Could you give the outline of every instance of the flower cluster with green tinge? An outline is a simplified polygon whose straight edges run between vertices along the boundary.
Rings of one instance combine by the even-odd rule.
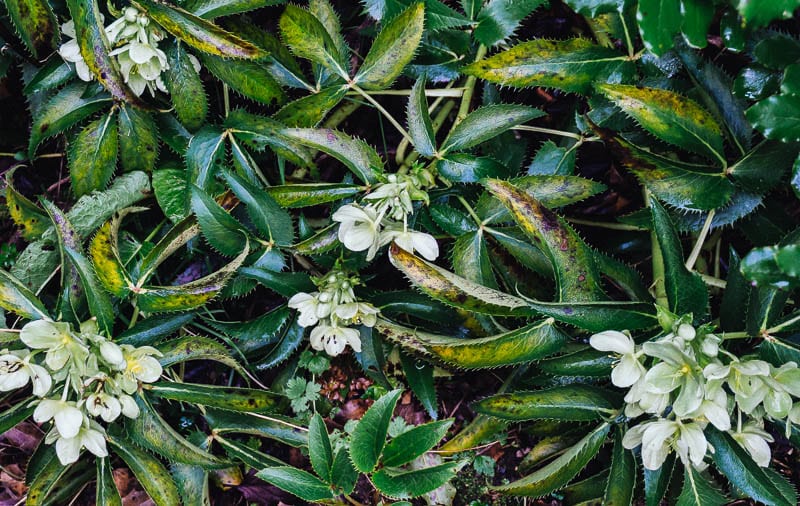
[[[613,352],[619,359],[612,372],[612,383],[619,388],[628,388],[624,413],[632,419],[648,414],[650,418],[629,429],[623,439],[624,446],[630,449],[640,446],[644,467],[651,470],[659,469],[669,454],[675,450],[684,463],[702,470],[706,454],[714,451],[703,432],[709,423],[721,431],[728,432],[751,456],[758,465],[767,467],[771,459],[770,443],[774,440],[764,429],[764,419],[784,420],[788,431],[800,421],[800,370],[795,362],[787,362],[779,368],[752,356],[738,357],[719,346],[723,340],[712,332],[710,324],[694,328],[689,315],[671,320],[667,334],[637,346],[629,333],[609,330],[591,336],[590,343],[596,350]]]
[[[104,427],[98,421],[110,423],[122,416],[133,418],[139,416],[139,409],[133,397],[141,383],[152,383],[160,377],[163,368],[154,356],[161,355],[155,348],[119,345],[100,335],[96,322],[93,318],[81,324],[79,332],[74,332],[68,323],[38,320],[26,324],[20,331],[20,339],[27,349],[0,351],[0,391],[17,390],[31,382],[36,406],[33,416],[35,421],[41,423],[53,420],[54,426],[44,440],[49,444],[55,443],[58,459],[65,465],[76,462],[83,447],[98,457],[107,456]],[[47,395],[61,391],[60,397]]]
[[[166,55],[157,45],[166,37],[165,33],[142,12],[133,7],[126,7],[119,15],[117,19],[105,28],[106,35],[113,48],[109,55],[115,56],[125,81],[136,95],[141,95],[146,89],[154,96],[156,90],[167,92],[162,76],[163,72],[169,69]],[[84,82],[93,80],[94,76],[81,55],[75,32],[74,22],[72,20],[62,25],[62,32],[72,39],[60,46],[58,52],[64,60],[75,64],[77,74]],[[193,56],[188,55],[195,69],[199,73],[201,63]]]
[[[291,297],[288,303],[289,307],[299,311],[298,324],[304,327],[313,327],[310,336],[311,346],[316,350],[325,350],[329,355],[336,356],[343,352],[348,345],[356,352],[361,352],[361,343],[359,330],[350,325],[364,325],[370,327],[375,325],[379,310],[369,303],[358,301],[352,288],[360,283],[360,279],[336,267],[326,275],[313,279],[320,291],[309,293],[301,292]]]
[[[414,168],[407,174],[391,174],[386,177],[386,181],[376,185],[372,191],[364,197],[365,204],[348,204],[341,207],[332,215],[333,221],[339,222],[338,237],[347,249],[354,251],[367,251],[367,261],[372,260],[376,256],[378,249],[392,242],[412,253],[416,251],[428,260],[435,260],[439,254],[438,244],[433,236],[409,228],[408,221],[414,211],[413,202],[420,201],[429,204],[429,198],[426,190],[435,185],[433,174],[423,168]]]

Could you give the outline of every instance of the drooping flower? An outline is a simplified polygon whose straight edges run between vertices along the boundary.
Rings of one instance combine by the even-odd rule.
[[[163,370],[161,365],[158,360],[153,357],[153,355],[160,356],[160,352],[154,348],[148,346],[136,347],[129,345],[121,345],[126,364],[125,369],[118,375],[116,379],[123,391],[128,394],[132,394],[138,389],[138,382],[149,383],[155,382],[160,376]]]
[[[319,304],[319,292],[310,293],[301,292],[292,296],[288,302],[288,307],[299,311],[298,324],[303,327],[307,327],[315,325],[320,320],[317,311]]]
[[[698,409],[702,403],[705,396],[702,372],[695,360],[672,344],[667,342],[648,342],[643,345],[643,350],[646,355],[658,358],[662,360],[648,371],[645,376],[646,386],[652,393],[665,394],[678,390],[678,395],[672,405],[674,411],[679,417],[683,417]]]
[[[751,456],[756,463],[762,467],[768,467],[771,460],[771,450],[768,443],[774,442],[773,437],[754,422],[746,422],[740,430],[732,432],[732,436]]]
[[[628,430],[623,437],[623,447],[632,449],[640,445],[644,468],[655,471],[661,467],[669,454],[675,450],[686,466],[690,463],[696,467],[701,467],[709,446],[700,424],[693,422],[686,423],[676,420],[661,419],[654,421],[642,423]]]
[[[356,204],[349,204],[339,208],[332,216],[332,220],[340,223],[337,236],[347,249],[358,252],[367,250],[367,261],[372,260],[375,256],[380,245],[380,239],[381,219],[375,209],[369,206],[363,207]]]
[[[121,415],[122,407],[120,401],[113,396],[101,391],[96,393],[90,394],[86,399],[85,404],[87,413],[95,417],[100,417],[107,422],[112,422]]]
[[[3,350],[0,355],[0,391],[11,391],[26,386],[30,380],[33,388],[33,394],[38,397],[42,397],[47,394],[50,389],[52,384],[52,380],[50,375],[46,369],[30,362],[32,355],[28,352],[8,352],[8,350]]]
[[[74,22],[71,20],[61,25],[61,29],[62,33],[71,38],[59,47],[58,52],[61,57],[66,61],[75,64],[76,72],[79,78],[84,81],[88,82],[93,80],[94,76],[82,57],[76,37]]]
[[[612,352],[620,355],[620,359],[612,371],[611,378],[614,385],[621,388],[629,387],[633,385],[645,374],[646,370],[640,360],[642,353],[635,350],[635,344],[632,338],[628,335],[622,332],[611,330],[598,333],[590,337],[590,345],[599,351]]]
[[[88,354],[88,349],[71,331],[69,323],[55,322],[44,320],[36,320],[26,324],[20,331],[20,340],[30,348],[47,350],[45,358],[46,365],[53,371],[59,371],[71,358],[75,364],[83,364]]]
[[[744,413],[749,414],[763,402],[770,390],[764,379],[770,375],[770,367],[767,362],[760,360],[747,360],[741,361],[737,359],[726,365],[715,363],[709,364],[703,370],[703,375],[710,380],[724,380],[734,393],[738,406]]]
[[[321,323],[312,330],[310,336],[310,342],[313,349],[320,351],[324,349],[330,356],[336,356],[343,352],[348,344],[355,352],[361,352],[361,345],[360,334],[358,330],[352,328],[339,326],[334,324],[323,324]]]
[[[377,316],[380,311],[369,303],[361,302],[350,302],[345,304],[341,304],[337,306],[334,312],[337,317],[343,320],[364,325],[368,327],[373,327],[377,321]]]
[[[387,226],[380,236],[380,245],[382,246],[393,242],[403,249],[411,253],[418,252],[426,259],[432,261],[438,257],[439,253],[439,249],[438,244],[435,238],[429,234],[405,228],[402,224],[396,223]]]
[[[38,423],[43,423],[53,419],[59,435],[65,438],[72,438],[77,435],[82,424],[84,416],[80,409],[77,408],[74,402],[51,399],[43,399],[37,406],[33,414],[33,419]]]
[[[84,419],[77,432],[73,437],[66,437],[55,431],[49,432],[44,442],[51,444],[55,441],[56,454],[62,465],[68,465],[77,461],[81,451],[84,447],[97,457],[104,457],[108,456],[104,430],[100,425],[84,417]]]

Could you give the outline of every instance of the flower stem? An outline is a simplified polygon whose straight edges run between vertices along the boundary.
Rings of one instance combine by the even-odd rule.
[[[706,219],[694,246],[690,254],[685,263],[685,265],[688,270],[692,270],[699,256],[715,215],[715,210],[711,210]]]
[[[602,222],[572,218],[566,218],[567,221],[574,224],[614,230],[627,231],[647,231],[647,229],[635,226],[620,223]]]
[[[524,125],[520,125],[512,128],[512,130],[521,131],[525,131],[549,134],[554,135],[571,138],[580,141],[584,140],[580,134],[558,130],[540,127]]]
[[[465,91],[465,88],[442,88],[440,89],[426,89],[424,93],[428,97],[438,97],[457,98],[462,97]],[[371,91],[361,90],[372,96],[378,96],[382,95],[389,96],[409,96],[411,92],[410,88],[402,90],[381,90]],[[357,91],[348,92],[348,95],[352,95],[361,94]]]
[[[464,119],[468,115],[477,80],[476,76],[468,76],[465,83],[462,99],[453,128]],[[482,44],[478,47],[476,54],[475,61],[479,61],[486,55],[487,47]]]
[[[381,104],[359,87],[353,84],[352,89],[356,91],[368,101],[380,112],[384,115],[387,119],[406,139],[413,144],[413,141],[407,131],[403,127]]]

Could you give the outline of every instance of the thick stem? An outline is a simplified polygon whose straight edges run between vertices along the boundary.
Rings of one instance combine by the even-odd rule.
[[[476,76],[468,76],[468,77],[465,83],[461,104],[455,121],[452,127],[454,127],[464,119],[468,115],[477,80]],[[477,49],[475,61],[481,60],[486,55],[487,47],[481,44]]]

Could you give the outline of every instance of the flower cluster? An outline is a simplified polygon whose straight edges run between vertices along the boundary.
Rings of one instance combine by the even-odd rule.
[[[349,345],[356,353],[361,351],[360,331],[350,325],[364,325],[370,327],[375,325],[379,310],[370,304],[356,300],[353,288],[360,283],[359,278],[349,274],[338,268],[336,268],[324,276],[313,280],[320,291],[309,293],[302,292],[294,295],[288,302],[289,307],[299,310],[298,324],[304,327],[314,327],[309,337],[313,350],[325,350],[330,356],[337,356]]]
[[[156,90],[167,91],[161,76],[169,67],[165,53],[158,48],[158,43],[165,38],[165,33],[158,27],[142,12],[133,7],[126,7],[117,19],[105,28],[105,32],[113,49],[110,54],[116,58],[125,81],[134,93],[141,95],[146,88],[153,96]],[[91,81],[94,77],[81,55],[77,40],[73,20],[62,25],[62,32],[72,38],[59,48],[59,53],[64,60],[75,64],[78,76],[85,81]],[[190,55],[195,70],[199,72],[200,66],[199,61]]]
[[[34,421],[41,423],[53,420],[55,424],[44,440],[49,444],[55,443],[59,460],[65,465],[76,461],[83,447],[99,457],[107,456],[105,432],[99,421],[113,422],[121,415],[131,418],[138,417],[139,409],[132,395],[137,391],[140,382],[150,383],[156,381],[162,373],[161,364],[152,356],[161,354],[154,348],[116,344],[99,334],[95,319],[82,323],[79,332],[74,332],[68,323],[38,320],[27,324],[20,330],[20,340],[28,348],[0,351],[0,391],[11,391],[32,384],[33,394],[38,398],[33,415]],[[61,397],[47,397],[51,391],[61,391]],[[35,362],[42,352],[44,356],[41,365]]]
[[[763,429],[764,419],[785,420],[789,431],[792,423],[800,423],[800,403],[794,399],[800,397],[800,370],[795,362],[788,362],[777,368],[767,362],[751,357],[737,357],[720,347],[722,339],[712,333],[709,325],[696,328],[691,324],[691,316],[671,319],[667,334],[638,346],[628,333],[610,330],[593,335],[590,339],[591,346],[598,350],[616,353],[619,360],[612,372],[612,382],[616,387],[627,388],[625,414],[630,419],[646,414],[652,417],[628,430],[623,440],[626,449],[640,446],[644,467],[653,470],[659,469],[670,452],[676,451],[684,463],[703,469],[706,453],[714,451],[703,433],[708,424],[727,432],[746,449],[758,465],[768,467],[771,457],[769,444],[774,439]]]
[[[375,186],[375,189],[364,197],[365,204],[348,204],[341,207],[333,214],[332,219],[340,224],[338,231],[339,240],[351,251],[367,251],[367,260],[373,260],[379,248],[394,241],[400,247],[412,253],[417,251],[428,260],[435,260],[440,252],[434,236],[408,228],[408,216],[414,213],[413,201],[429,202],[426,190],[434,185],[433,175],[423,168],[415,168],[408,174],[392,174],[386,177],[386,181]]]

